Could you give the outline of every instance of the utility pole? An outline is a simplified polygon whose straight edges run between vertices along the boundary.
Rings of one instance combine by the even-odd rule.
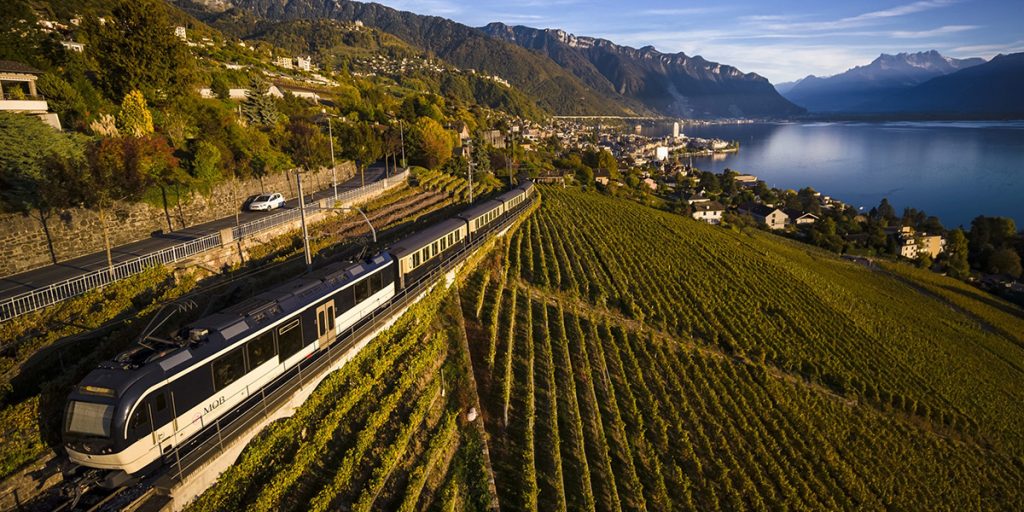
[[[474,165],[473,158],[473,147],[471,141],[469,146],[470,152],[469,151],[468,171],[468,175],[469,203],[472,204],[473,202],[473,169]]]
[[[337,192],[336,167],[333,143],[333,135],[331,119],[330,115],[327,114],[325,109],[321,110],[327,119],[329,128],[329,140],[331,156],[332,183],[333,189],[334,201],[337,202],[338,193]]]
[[[303,193],[301,176],[301,172],[296,173],[299,201],[300,215],[302,231],[304,253],[307,272],[312,272],[312,258],[309,244],[309,240],[307,227]]]
[[[401,162],[401,166],[403,169],[407,166],[405,154],[404,139],[404,134],[403,121],[400,117],[399,121],[400,127],[401,153],[402,158]]]

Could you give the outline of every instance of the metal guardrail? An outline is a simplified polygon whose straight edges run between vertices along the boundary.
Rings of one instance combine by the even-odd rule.
[[[166,248],[101,269],[11,297],[0,302],[0,323],[84,294],[90,291],[140,273],[149,268],[177,262],[222,245],[222,235],[218,232]],[[240,240],[300,218],[300,209],[291,209],[232,228],[233,240]],[[357,200],[365,196],[383,191],[407,179],[410,171],[406,170],[396,175],[338,195],[338,201],[344,202]],[[314,204],[313,210],[320,208]],[[312,207],[307,204],[307,211]]]
[[[165,484],[184,481],[189,474],[205,466],[211,458],[222,452],[233,437],[247,430],[259,420],[267,417],[313,377],[318,375],[327,367],[333,364],[363,337],[371,333],[386,322],[397,311],[409,305],[423,292],[428,290],[446,274],[471,256],[497,232],[519,220],[520,214],[537,200],[535,196],[515,207],[512,214],[487,230],[484,236],[475,239],[462,249],[447,257],[434,268],[394,296],[387,305],[372,312],[366,317],[344,331],[337,333],[333,342],[328,348],[312,357],[300,361],[297,365],[247,397],[236,408],[207,425],[182,446],[177,446],[163,456],[166,469],[164,474]]]

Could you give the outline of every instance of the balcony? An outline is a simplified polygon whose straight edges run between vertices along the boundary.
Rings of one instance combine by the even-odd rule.
[[[44,96],[40,95],[22,95],[17,99],[0,99],[0,111],[8,111],[32,113],[43,113],[47,112],[48,108],[47,102]]]

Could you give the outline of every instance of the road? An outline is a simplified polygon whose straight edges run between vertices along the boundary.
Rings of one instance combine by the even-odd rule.
[[[70,279],[107,266],[107,260],[105,250],[7,277],[0,278],[0,301],[26,292]],[[235,214],[220,219],[193,226],[183,230],[153,236],[149,238],[112,248],[112,260],[116,263],[128,260],[210,234],[218,232],[222,229],[235,226],[236,222]],[[365,182],[369,184],[385,177],[385,167],[381,164],[368,167],[365,172]],[[239,211],[237,222],[243,224],[277,212],[259,212]],[[358,173],[351,179],[338,185],[338,193],[360,187],[361,180]],[[311,195],[313,201],[330,197],[333,193],[332,187]],[[285,203],[284,209],[295,208],[299,205],[296,197]]]

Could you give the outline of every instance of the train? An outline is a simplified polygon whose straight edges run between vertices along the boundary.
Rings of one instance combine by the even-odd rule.
[[[186,325],[169,341],[141,344],[92,369],[70,393],[65,406],[61,440],[71,462],[80,466],[110,471],[107,486],[119,485],[160,466],[165,456],[194,439],[208,425],[239,406],[248,397],[258,393],[304,360],[331,346],[340,334],[368,319],[376,311],[387,306],[402,290],[413,286],[454,253],[486,235],[511,216],[520,215],[536,191],[532,182],[526,181],[511,190],[410,235],[379,253],[355,263],[336,262]]]

